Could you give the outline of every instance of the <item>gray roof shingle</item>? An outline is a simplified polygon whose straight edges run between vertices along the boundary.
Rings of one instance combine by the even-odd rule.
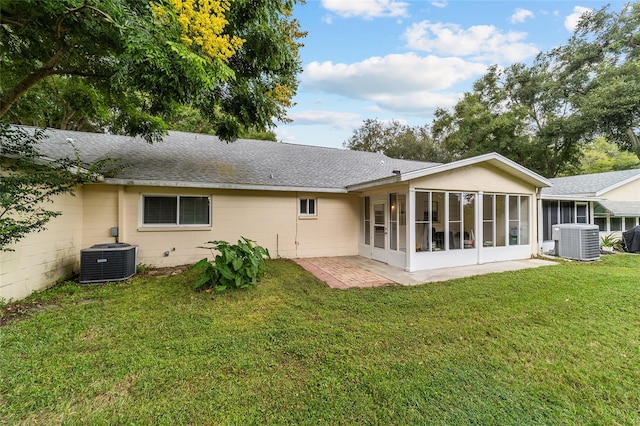
[[[116,180],[148,181],[158,185],[194,184],[214,187],[228,185],[235,187],[274,187],[344,191],[346,186],[391,176],[394,170],[399,170],[403,173],[424,169],[438,165],[433,163],[393,159],[381,154],[267,141],[241,139],[228,144],[211,135],[186,133],[171,131],[162,142],[151,145],[140,138],[92,133],[47,129],[48,138],[40,146],[41,153],[45,156],[56,159],[73,156],[73,149],[67,141],[72,140],[83,162],[90,163],[103,158],[120,158],[129,165],[114,176]]]
[[[542,192],[543,196],[595,196],[598,192],[635,177],[640,178],[640,169],[634,169],[630,170],[618,171],[593,174],[589,174],[549,179],[554,186],[547,188],[543,188]]]

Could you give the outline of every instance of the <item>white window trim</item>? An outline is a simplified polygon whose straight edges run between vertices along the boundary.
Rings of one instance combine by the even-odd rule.
[[[298,218],[301,219],[317,219],[318,215],[318,199],[315,197],[299,197],[298,199],[297,208]],[[311,213],[302,213],[300,208],[301,202],[301,201],[306,200],[307,200],[307,211],[308,209],[308,201],[310,200],[314,200],[314,213],[310,214]]]
[[[210,230],[213,225],[213,203],[212,196],[208,194],[185,194],[151,193],[140,194],[139,203],[139,222],[138,231],[164,231],[187,230]],[[144,201],[145,197],[177,197],[177,201],[176,224],[148,224],[144,223]],[[209,199],[209,224],[179,224],[180,197],[205,197]]]

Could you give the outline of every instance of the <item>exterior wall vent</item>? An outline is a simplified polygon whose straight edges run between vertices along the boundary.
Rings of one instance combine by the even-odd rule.
[[[81,250],[80,283],[93,283],[113,281],[119,281],[127,279],[134,275],[136,271],[136,264],[137,246],[124,243],[113,243],[109,244],[98,244],[86,249]]]
[[[596,260],[600,258],[599,237],[599,227],[596,225],[582,224],[558,224],[553,226],[552,234],[553,238],[556,242],[556,250],[559,257],[577,260],[586,261]]]

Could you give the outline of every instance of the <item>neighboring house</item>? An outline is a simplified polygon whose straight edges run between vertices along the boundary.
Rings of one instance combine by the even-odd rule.
[[[381,154],[253,140],[241,140],[228,144],[208,135],[172,132],[160,143],[149,145],[140,138],[53,130],[40,149],[45,157],[58,158],[73,155],[70,139],[86,163],[105,158],[120,158],[129,165],[114,176],[78,189],[76,197],[59,197],[53,206],[64,213],[51,221],[46,231],[28,236],[14,247],[16,252],[0,253],[0,299],[19,299],[79,270],[80,251],[95,244],[115,242],[110,229],[118,227],[118,241],[138,245],[138,263],[162,267],[192,263],[210,254],[197,247],[213,239],[234,242],[243,235],[268,248],[273,258],[360,255],[411,271],[529,258],[538,253],[537,228],[537,201],[541,188],[551,186],[547,179],[495,153],[444,164],[392,159]]]
[[[542,189],[542,213],[543,221],[542,236],[544,241],[552,239],[552,225],[563,223],[586,223],[599,225],[601,234],[619,233],[639,225],[640,215],[640,169],[581,175],[550,179],[553,186]]]

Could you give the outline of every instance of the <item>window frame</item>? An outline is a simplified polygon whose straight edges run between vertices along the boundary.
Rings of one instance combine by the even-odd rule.
[[[169,194],[165,193],[159,194],[149,193],[140,194],[140,200],[139,223],[140,228],[153,229],[167,228],[172,229],[208,229],[212,228],[213,219],[212,204],[212,196],[208,194]],[[145,218],[146,198],[175,198],[176,202],[175,223],[146,223]],[[181,198],[206,198],[208,201],[208,223],[184,224],[180,223]]]
[[[318,218],[318,201],[317,197],[298,197],[298,218]],[[309,205],[310,207],[309,201],[313,201],[313,213],[309,213]],[[302,212],[303,202],[306,202],[306,208],[307,212]]]

